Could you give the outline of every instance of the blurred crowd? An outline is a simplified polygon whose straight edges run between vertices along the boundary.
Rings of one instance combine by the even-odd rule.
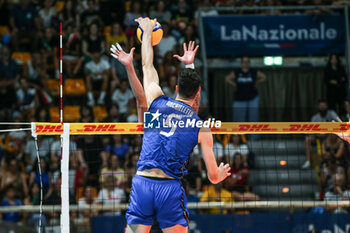
[[[258,6],[323,4],[349,4],[349,1],[304,0],[275,1],[241,0],[187,1],[183,0],[163,1],[148,0],[140,1],[114,0],[69,0],[63,1],[0,0],[0,122],[30,122],[34,121],[49,122],[57,121],[58,85],[59,75],[59,22],[63,22],[63,81],[78,80],[86,89],[79,94],[64,99],[66,105],[78,106],[79,117],[74,121],[83,122],[105,121],[110,122],[137,122],[135,99],[128,84],[126,71],[122,64],[108,55],[111,44],[119,43],[126,52],[135,46],[134,63],[138,76],[142,79],[140,46],[135,33],[137,25],[133,19],[143,16],[156,17],[161,24],[164,32],[162,41],[155,48],[155,64],[160,77],[160,82],[165,94],[172,97],[176,97],[177,76],[183,65],[173,58],[173,54],[182,54],[182,43],[192,41],[200,44],[197,27],[198,23],[198,7],[223,6]],[[127,203],[131,185],[131,180],[136,171],[136,166],[142,142],[142,136],[123,136],[101,137],[85,135],[81,137],[72,137],[70,144],[70,202],[79,205]],[[251,192],[249,185],[249,171],[253,166],[253,154],[249,150],[244,136],[235,135],[215,137],[214,148],[218,162],[225,161],[231,164],[231,175],[225,182],[215,185],[209,185],[200,147],[195,148],[189,168],[190,175],[183,180],[189,202],[246,201],[259,200],[259,196]],[[37,151],[30,134],[21,131],[0,135],[0,190],[1,206],[39,205],[40,200],[40,177],[38,168]],[[44,196],[44,204],[60,204],[60,139],[53,137],[39,137],[38,141]],[[322,154],[325,158],[320,173],[322,184],[322,191],[328,198],[327,191],[338,190],[336,184],[345,184],[346,177],[350,177],[350,170],[337,165],[345,146],[339,139],[329,136],[323,141]],[[15,222],[27,221],[28,224],[37,224],[39,214],[6,213],[1,216],[5,220]],[[89,221],[89,217],[99,214],[121,214],[117,211],[98,211],[90,210],[72,213],[76,220],[85,223]],[[44,214],[43,223],[50,225],[59,224],[59,215],[53,212]],[[200,113],[204,117],[208,114],[206,98],[202,98]],[[107,113],[102,118],[96,115],[95,106],[102,106]],[[202,65],[199,54],[194,64],[200,73]],[[222,12],[213,9],[203,12],[207,15],[216,15]],[[221,209],[212,209],[209,213],[221,213]],[[321,13],[326,10],[322,8],[312,13]],[[337,105],[339,100],[333,100],[331,104]],[[241,14],[250,12],[236,12]]]

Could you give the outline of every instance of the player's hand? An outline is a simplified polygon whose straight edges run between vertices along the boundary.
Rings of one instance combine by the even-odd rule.
[[[147,31],[152,31],[156,25],[157,21],[156,17],[153,21],[153,22],[147,17],[144,18],[140,17],[134,20],[140,25],[140,26],[144,32]]]
[[[227,177],[231,175],[231,173],[229,172],[231,169],[229,165],[230,164],[225,164],[225,166],[223,162],[221,162],[218,168],[218,182],[221,182],[222,181]]]
[[[128,66],[133,65],[133,55],[135,48],[132,48],[129,53],[126,53],[118,43],[115,44],[117,45],[112,45],[110,49],[111,53],[112,58],[113,57],[123,64],[123,65]]]
[[[188,45],[188,49],[186,43],[183,44],[184,50],[184,55],[180,57],[181,56],[177,55],[172,56],[178,59],[178,60],[185,64],[192,64],[194,61],[196,53],[199,47],[199,45],[198,44],[195,48],[195,43],[194,41],[190,41]]]

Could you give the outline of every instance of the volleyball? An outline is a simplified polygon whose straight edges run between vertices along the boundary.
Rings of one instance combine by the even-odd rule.
[[[163,29],[160,23],[158,22],[157,21],[155,28],[153,29],[152,38],[152,46],[154,46],[158,44],[161,40],[163,36]],[[138,40],[142,43],[143,31],[143,29],[139,26],[137,29],[137,36]],[[151,20],[152,22],[154,21],[152,20]]]

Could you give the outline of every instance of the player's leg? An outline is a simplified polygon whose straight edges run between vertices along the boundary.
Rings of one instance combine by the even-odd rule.
[[[175,225],[175,226],[167,228],[164,228],[162,229],[163,233],[187,233],[188,231],[188,227],[185,227],[181,225]]]
[[[152,226],[150,225],[134,224],[130,225],[127,225],[126,233],[149,233]]]
[[[312,135],[307,135],[305,138],[305,152],[306,160],[302,167],[304,169],[306,169],[310,167],[311,156],[312,144],[315,141],[315,137]]]
[[[142,177],[138,175],[135,175],[132,181],[132,188],[130,196],[129,205],[126,213],[127,227],[126,233],[148,233],[150,230],[153,223],[155,209],[154,211],[154,194],[155,186],[152,180]]]
[[[188,212],[186,207],[187,205],[187,199],[183,188],[179,180],[171,180],[169,181],[158,181],[158,184],[156,194],[157,199],[155,201],[156,217],[159,223],[160,227],[164,233],[187,233],[188,229]]]

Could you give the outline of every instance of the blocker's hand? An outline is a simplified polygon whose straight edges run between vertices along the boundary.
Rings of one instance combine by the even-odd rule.
[[[112,45],[110,49],[111,53],[112,58],[113,57],[123,64],[123,65],[128,66],[133,65],[133,55],[135,48],[132,48],[129,53],[126,53],[118,43],[115,44],[117,45]]]
[[[177,58],[177,59],[185,64],[192,64],[194,61],[196,53],[199,47],[199,45],[198,44],[195,48],[195,43],[194,41],[190,41],[188,45],[188,49],[186,43],[183,44],[184,50],[184,55],[180,57],[178,54],[174,55],[173,57]]]
[[[147,31],[152,31],[156,25],[157,21],[156,17],[152,22],[148,17],[143,18],[141,17],[138,18],[134,20],[138,23],[139,23],[140,26],[144,32]]]

